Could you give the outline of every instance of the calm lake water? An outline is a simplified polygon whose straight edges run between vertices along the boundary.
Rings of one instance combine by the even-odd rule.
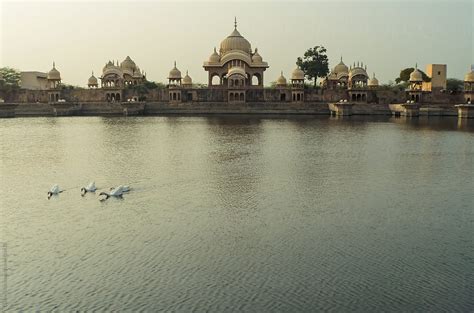
[[[229,116],[225,117],[137,117],[119,118],[85,117],[0,119],[0,169],[1,241],[7,243],[8,274],[6,296],[10,311],[197,311],[227,312],[310,311],[474,311],[474,121],[459,121],[455,118],[361,118]],[[80,197],[80,188],[93,179],[101,192],[119,184],[129,184],[134,189],[121,199],[98,200],[98,193]],[[66,191],[48,201],[47,192],[54,182]]]

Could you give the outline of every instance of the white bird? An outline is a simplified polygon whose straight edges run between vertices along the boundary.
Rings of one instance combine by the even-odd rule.
[[[130,191],[131,190],[130,186],[126,185],[121,185],[117,187],[113,187],[109,189],[112,190],[117,188],[121,188],[122,192],[125,193]]]
[[[98,195],[100,196],[105,195],[106,197],[106,198],[102,200],[105,200],[112,196],[115,197],[122,197],[124,191],[122,190],[123,186],[118,186],[110,191],[109,193],[105,192],[102,192]]]
[[[56,195],[64,191],[62,189],[61,191],[59,187],[56,183],[55,185],[53,185],[48,193],[48,199],[50,199],[52,195]]]
[[[97,189],[95,185],[95,182],[90,182],[86,187],[82,187],[81,190],[81,195],[83,196],[88,192],[95,192]]]

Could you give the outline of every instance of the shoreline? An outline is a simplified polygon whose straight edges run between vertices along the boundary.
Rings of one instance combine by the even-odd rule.
[[[178,104],[163,102],[68,102],[64,103],[0,103],[0,118],[29,117],[81,116],[146,116],[169,115],[285,115],[333,115],[337,113],[333,107],[338,104],[324,102],[285,103],[273,102],[250,102],[243,104],[233,105],[223,102],[195,102],[191,104]],[[395,115],[399,112],[393,110],[393,105],[385,104],[355,103],[351,105],[350,115],[377,115],[386,116]],[[419,116],[458,116],[458,110],[453,104],[423,104],[419,110]]]

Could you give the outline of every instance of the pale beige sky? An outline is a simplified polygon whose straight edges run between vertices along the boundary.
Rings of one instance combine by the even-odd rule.
[[[233,29],[234,15],[238,20],[238,29],[250,42],[270,65],[265,77],[265,85],[275,80],[281,69],[288,78],[295,65],[295,61],[307,48],[322,44],[327,48],[331,67],[338,63],[341,54],[346,64],[362,61],[367,65],[370,76],[373,71],[382,83],[395,79],[401,68],[417,65],[423,70],[428,63],[448,63],[448,77],[462,78],[474,61],[474,37],[473,32],[474,0],[428,1],[206,1],[70,1],[0,1],[1,19],[1,66],[9,66],[22,70],[48,71],[54,59],[65,83],[84,86],[92,70],[99,76],[104,65],[110,59],[122,61],[128,54],[146,72],[149,80],[164,82],[175,60],[183,74],[187,69],[195,82],[208,82],[201,64]]]

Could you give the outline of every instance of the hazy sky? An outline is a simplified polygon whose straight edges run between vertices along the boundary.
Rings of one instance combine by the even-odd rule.
[[[93,69],[98,77],[105,63],[110,59],[122,61],[128,54],[146,72],[149,80],[164,82],[175,59],[184,76],[186,69],[195,82],[207,83],[207,76],[201,64],[233,29],[234,16],[237,16],[239,31],[271,66],[265,73],[265,85],[275,80],[282,69],[287,79],[295,66],[295,61],[307,48],[322,44],[327,48],[331,68],[338,63],[341,54],[346,64],[363,61],[370,76],[374,71],[378,79],[384,83],[397,77],[400,69],[418,64],[423,71],[428,63],[448,63],[448,77],[462,78],[474,62],[474,0],[424,1],[195,1],[76,1],[72,2],[60,1],[1,1],[1,50],[0,65],[13,67],[23,71],[48,71],[54,59],[65,83],[84,86]]]

